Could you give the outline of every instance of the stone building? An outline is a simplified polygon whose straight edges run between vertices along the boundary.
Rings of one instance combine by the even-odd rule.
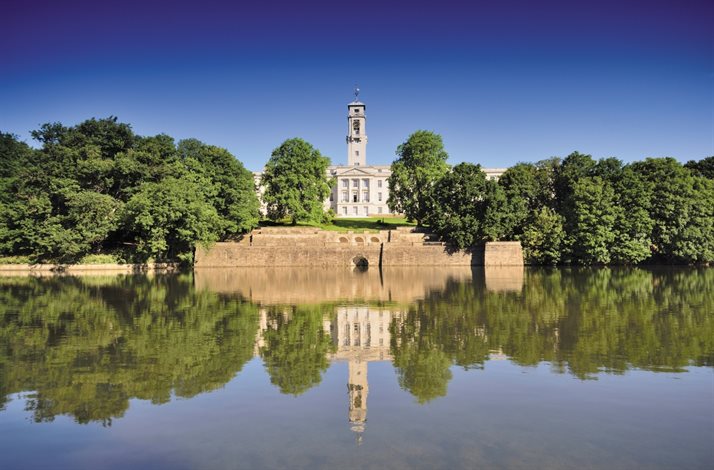
[[[391,165],[368,165],[367,158],[366,105],[358,99],[359,88],[355,92],[355,100],[349,103],[347,119],[348,123],[346,140],[347,146],[347,165],[333,165],[328,167],[326,176],[335,180],[330,196],[324,203],[325,210],[332,209],[337,217],[364,217],[390,215],[390,211],[387,202],[389,195],[388,178],[391,174]],[[483,169],[489,179],[497,178],[506,170],[501,168],[491,169]],[[258,194],[262,201],[263,188],[260,184],[262,172],[255,172],[254,177]],[[265,215],[265,206],[260,209]]]

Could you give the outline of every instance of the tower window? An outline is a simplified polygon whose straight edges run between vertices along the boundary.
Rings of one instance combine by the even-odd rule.
[[[355,153],[356,156],[359,156],[359,150],[356,150]]]

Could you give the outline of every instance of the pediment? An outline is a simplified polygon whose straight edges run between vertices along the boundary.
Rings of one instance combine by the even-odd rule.
[[[338,170],[337,174],[334,176],[371,176],[374,174],[373,173],[363,170],[359,168],[350,168],[341,172]]]

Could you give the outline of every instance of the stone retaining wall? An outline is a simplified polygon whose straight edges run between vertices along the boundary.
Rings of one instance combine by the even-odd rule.
[[[208,249],[196,248],[195,267],[283,267],[294,266],[327,267],[354,266],[363,262],[371,266],[524,266],[520,242],[493,242],[468,250],[457,250],[453,247],[439,242],[434,242],[433,234],[403,230],[384,231],[376,233],[346,233],[299,229],[294,231],[285,228],[272,230],[258,229],[238,242],[217,243]]]

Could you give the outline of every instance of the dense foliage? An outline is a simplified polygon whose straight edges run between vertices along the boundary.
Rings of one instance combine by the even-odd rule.
[[[463,163],[456,166],[434,182],[421,220],[444,239],[459,248],[466,248],[486,241],[499,240],[519,240],[523,245],[527,261],[532,264],[635,264],[643,262],[687,263],[714,263],[714,181],[706,176],[710,159],[683,165],[671,158],[651,158],[625,165],[614,157],[595,161],[591,156],[575,152],[562,160],[552,159],[533,164],[520,163],[508,169],[497,182],[488,180],[478,165]]]
[[[390,176],[388,180],[389,196],[387,203],[391,212],[404,214],[410,220],[419,223],[424,222],[428,215],[428,208],[434,206],[431,202],[433,188],[437,181],[448,172],[448,166],[446,162],[448,155],[444,148],[441,136],[429,131],[420,130],[415,132],[402,144],[397,149],[397,159],[392,163]]]
[[[76,262],[88,255],[110,252],[123,261],[168,260],[190,260],[194,245],[238,236],[258,223],[259,206],[251,173],[226,150],[191,139],[176,143],[167,135],[144,137],[135,135],[128,124],[119,123],[114,117],[105,119],[91,119],[72,127],[66,127],[58,123],[44,125],[31,134],[42,146],[36,151],[9,134],[0,134],[0,256],[28,255],[33,261]]]
[[[267,209],[268,218],[275,220],[290,219],[293,224],[299,222],[322,222],[329,216],[325,213],[323,203],[330,193],[332,181],[327,178],[326,174],[330,161],[311,145],[302,139],[294,138],[287,140],[272,152],[271,157],[267,163],[262,178],[262,184],[265,189],[262,197]]]

